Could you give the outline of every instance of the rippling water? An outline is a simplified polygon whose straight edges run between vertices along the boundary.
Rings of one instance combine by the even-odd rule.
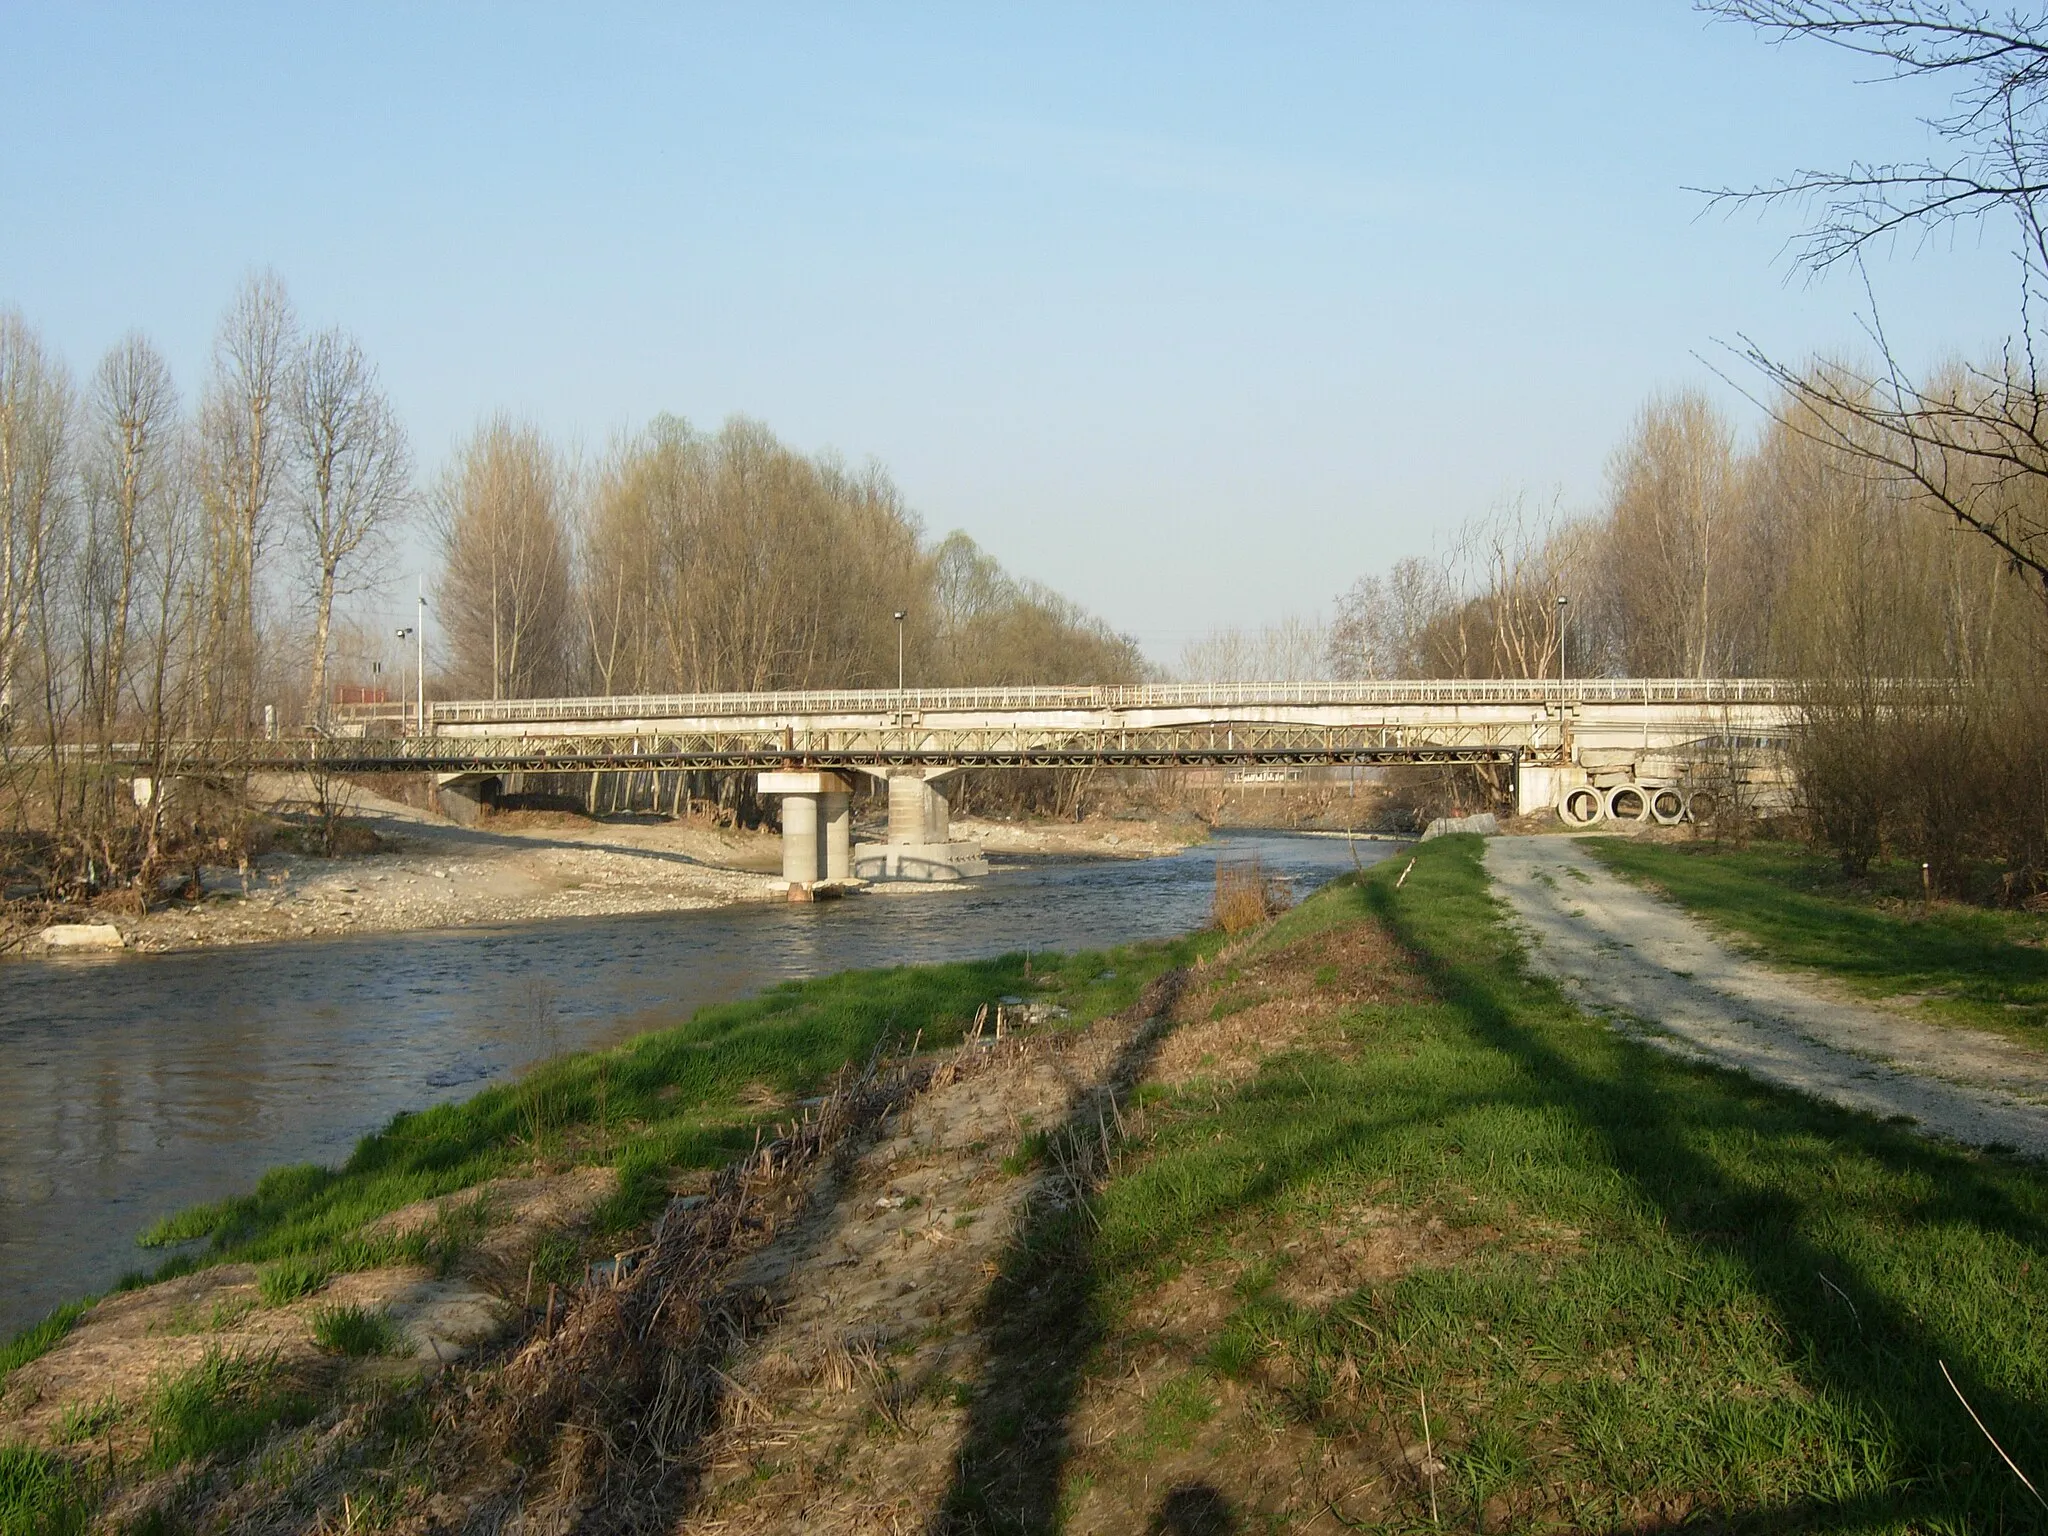
[[[337,1161],[395,1113],[464,1097],[529,1060],[535,1047],[522,996],[535,978],[547,982],[558,1003],[561,1048],[614,1042],[779,981],[853,968],[971,958],[1022,949],[1074,949],[1184,933],[1205,920],[1216,860],[1256,854],[1304,891],[1352,864],[1344,839],[1232,832],[1203,847],[1155,860],[1007,860],[988,878],[954,889],[798,906],[769,905],[415,934],[378,935],[154,956],[0,961],[0,1339],[65,1301],[152,1261],[133,1238],[163,1214],[244,1190],[270,1165]],[[1359,842],[1361,862],[1387,857],[1391,845]]]

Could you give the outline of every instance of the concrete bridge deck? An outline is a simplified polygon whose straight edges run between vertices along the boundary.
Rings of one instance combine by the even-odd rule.
[[[343,709],[317,752],[339,768],[432,770],[456,791],[506,773],[676,769],[760,770],[762,791],[784,796],[791,885],[867,872],[845,842],[850,775],[868,774],[889,782],[893,856],[875,867],[895,875],[906,861],[940,869],[973,863],[948,837],[940,780],[965,768],[1037,766],[1156,768],[1197,765],[1484,763],[1509,768],[1519,810],[1552,808],[1581,825],[1616,815],[1672,821],[1686,816],[1699,763],[1736,757],[1763,773],[1795,721],[1795,689],[1782,681],[1743,679],[1485,679],[1323,683],[1188,683],[1102,686],[735,693],[440,702],[429,706],[424,729],[402,704]]]

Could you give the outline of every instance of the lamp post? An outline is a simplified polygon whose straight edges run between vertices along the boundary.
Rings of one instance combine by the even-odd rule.
[[[905,706],[905,671],[904,667],[905,647],[905,622],[907,618],[907,610],[895,610],[893,615],[898,627],[899,647],[899,704],[898,708],[899,716],[903,713]]]
[[[416,636],[416,627],[401,627],[395,630],[396,637],[401,641]],[[403,695],[404,691],[402,669],[401,671],[401,724],[403,724]]]
[[[1565,596],[1561,595],[1556,598],[1556,607],[1558,618],[1558,630],[1560,701],[1562,705],[1565,687],[1566,673],[1565,642],[1568,619],[1568,607],[1569,599]]]

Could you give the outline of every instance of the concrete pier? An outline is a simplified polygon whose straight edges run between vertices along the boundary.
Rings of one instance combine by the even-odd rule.
[[[759,774],[758,787],[762,794],[782,796],[783,880],[792,888],[807,890],[824,880],[848,880],[854,871],[851,843],[851,784],[835,773],[778,771]]]
[[[861,880],[949,881],[986,874],[989,869],[979,845],[951,840],[948,801],[936,785],[945,773],[924,774],[914,772],[896,772],[887,777],[889,819],[885,843],[863,844],[853,850],[853,872]]]

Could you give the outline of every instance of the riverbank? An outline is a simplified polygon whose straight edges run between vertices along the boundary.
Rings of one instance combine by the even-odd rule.
[[[714,1530],[1216,1529],[1357,1526],[2040,1529],[2039,1511],[1985,1441],[1972,1410],[2023,1469],[2047,1466],[2048,1202],[2034,1165],[1921,1140],[1904,1129],[1670,1057],[1586,1017],[1524,963],[1470,838],[1451,837],[1332,886],[1265,927],[1093,954],[844,974],[791,986],[395,1124],[335,1170],[286,1169],[159,1232],[206,1244],[194,1271],[54,1325],[10,1354],[0,1409],[0,1529],[52,1529],[61,1508],[208,1531],[232,1524],[422,1531],[515,1520]],[[462,1297],[474,1332],[438,1324]]]
[[[265,852],[244,866],[203,865],[197,885],[141,914],[79,911],[65,920],[112,925],[123,947],[143,954],[358,934],[424,931],[645,913],[680,912],[782,897],[780,834],[645,817],[590,818],[565,812],[512,812],[470,828],[362,790],[351,808],[353,824],[374,836],[378,852],[328,858],[284,849]],[[1201,824],[1157,821],[1007,822],[964,818],[954,824],[955,837],[982,844],[991,855],[1142,858],[1174,853],[1206,834]],[[303,788],[279,781],[263,785],[265,809],[287,817],[300,813]],[[18,953],[40,953],[40,924],[17,935]]]

